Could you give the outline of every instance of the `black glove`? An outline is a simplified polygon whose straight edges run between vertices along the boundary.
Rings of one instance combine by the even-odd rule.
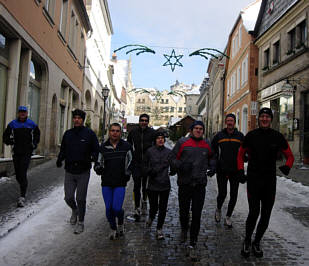
[[[242,170],[239,170],[237,175],[239,182],[243,184],[247,182],[247,177],[244,172],[243,168]]]
[[[62,160],[61,160],[58,158],[56,162],[56,166],[59,168],[63,167],[62,166]]]
[[[191,172],[193,168],[193,164],[190,162],[185,162],[180,166],[180,170],[186,173],[190,173]]]
[[[104,168],[103,167],[99,162],[95,162],[94,167],[94,171],[95,171],[97,175],[103,175]]]
[[[206,175],[210,177],[214,176],[216,172],[215,170],[211,169],[207,171]]]
[[[290,167],[286,165],[283,165],[279,167],[279,168],[284,175],[288,175],[290,171]]]

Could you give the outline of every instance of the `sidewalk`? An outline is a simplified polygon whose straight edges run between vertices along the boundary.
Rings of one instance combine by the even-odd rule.
[[[277,176],[280,176],[285,177],[294,181],[295,182],[299,182],[306,186],[309,186],[309,165],[297,165],[294,161],[294,164],[288,176],[284,176],[278,168],[279,166],[284,164],[284,162],[283,161],[279,161],[278,163],[277,161]]]

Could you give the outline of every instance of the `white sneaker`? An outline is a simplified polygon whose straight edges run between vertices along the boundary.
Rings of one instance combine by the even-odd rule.
[[[123,237],[125,232],[124,224],[120,225],[118,225],[117,230],[118,237]]]
[[[221,209],[219,209],[217,208],[215,212],[215,220],[218,224],[220,222],[221,218]]]
[[[83,232],[84,230],[84,222],[78,222],[76,225],[74,232],[74,234],[79,234]]]
[[[109,238],[110,240],[114,240],[118,239],[118,235],[117,230],[111,230],[111,232],[109,236]]]
[[[231,217],[227,216],[226,216],[224,220],[224,225],[229,226],[227,227],[232,228],[232,222]]]
[[[24,207],[25,205],[25,200],[26,202],[25,197],[19,197],[17,204],[17,207]]]

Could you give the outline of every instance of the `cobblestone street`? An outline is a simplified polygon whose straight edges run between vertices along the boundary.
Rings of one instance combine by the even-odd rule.
[[[125,203],[126,215],[126,234],[124,238],[114,241],[108,240],[109,226],[105,217],[104,206],[100,189],[100,180],[93,172],[88,193],[85,233],[74,236],[72,227],[68,224],[69,210],[63,200],[63,189],[61,185],[43,199],[31,202],[23,209],[10,214],[10,216],[23,217],[28,217],[21,221],[17,219],[17,226],[0,239],[0,265],[193,265],[186,255],[186,250],[184,245],[180,243],[180,226],[179,221],[176,177],[172,178],[173,187],[170,196],[166,221],[164,228],[165,240],[157,241],[155,236],[156,220],[151,229],[146,229],[144,221],[136,223],[129,219],[133,208],[132,197],[132,181],[128,185]],[[233,229],[228,229],[223,225],[223,221],[219,224],[215,224],[214,217],[216,202],[216,178],[211,178],[208,183],[198,244],[200,260],[195,265],[309,265],[308,240],[308,221],[305,209],[309,207],[306,201],[292,199],[297,192],[294,182],[279,178],[277,199],[269,227],[262,242],[264,250],[264,258],[258,260],[252,255],[246,260],[239,255],[243,238],[244,224],[248,209],[245,192],[247,187],[241,185],[239,191],[239,199],[233,217]],[[304,199],[308,198],[307,187],[302,187]],[[224,215],[227,202],[226,202],[223,209]]]

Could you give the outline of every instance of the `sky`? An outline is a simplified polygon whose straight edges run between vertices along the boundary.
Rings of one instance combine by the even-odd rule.
[[[112,51],[125,45],[132,44],[137,44],[144,45],[154,50],[157,54],[145,53],[136,56],[134,52],[126,55],[128,48],[118,51],[117,56],[118,59],[128,59],[131,55],[132,63],[132,76],[134,87],[152,88],[156,88],[160,90],[167,89],[177,80],[186,84],[193,84],[200,85],[205,77],[207,71],[208,61],[200,56],[189,56],[193,51],[204,48],[214,48],[224,52],[226,46],[229,34],[241,10],[253,2],[255,0],[218,0],[214,1],[204,0],[193,0],[189,1],[181,0],[158,0],[154,1],[144,0],[108,0],[109,7],[114,33],[112,37]],[[176,67],[173,73],[170,66],[162,66],[167,61],[163,54],[170,55],[173,48],[175,51],[176,55],[184,55],[180,60],[183,67]]]

